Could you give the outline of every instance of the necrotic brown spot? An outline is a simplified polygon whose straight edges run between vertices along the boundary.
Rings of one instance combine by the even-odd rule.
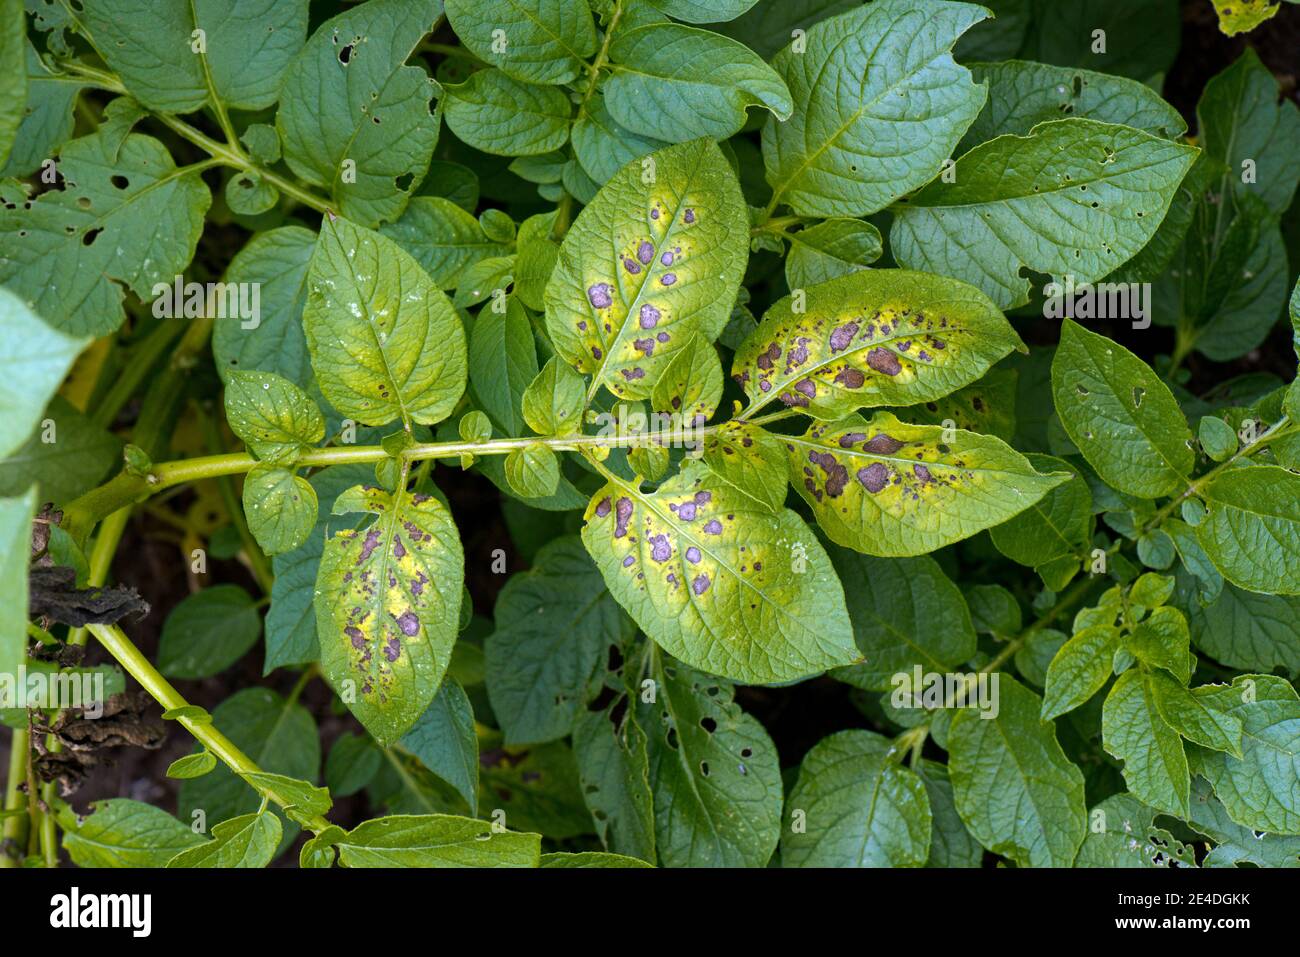
[[[882,463],[877,462],[858,470],[857,477],[861,484],[871,493],[877,493],[885,487],[888,479],[888,468]]]
[[[892,455],[903,447],[904,443],[885,433],[878,433],[864,444],[864,450],[875,454]]]
[[[868,352],[866,358],[867,363],[873,370],[890,376],[897,375],[901,370],[901,365],[897,357],[891,352],[883,348],[877,347]]]

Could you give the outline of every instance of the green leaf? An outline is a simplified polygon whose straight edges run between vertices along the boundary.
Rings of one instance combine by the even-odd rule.
[[[394,496],[378,488],[355,487],[340,495],[332,508],[335,516],[357,511],[377,516],[369,528],[335,530],[326,540],[318,576],[315,605],[322,671],[367,730],[385,747],[405,734],[426,710],[441,684],[458,630],[465,562],[458,533],[449,511],[435,496],[399,490]]]
[[[840,548],[830,549],[833,564],[843,584],[857,645],[866,663],[835,670],[834,677],[860,688],[884,692],[894,686],[897,675],[911,677],[914,666],[926,672],[948,673],[976,655],[976,636],[964,597],[931,556],[901,559],[872,558]]]
[[[301,180],[325,189],[343,215],[368,227],[398,218],[428,165],[438,134],[440,121],[429,109],[436,87],[422,67],[404,64],[437,18],[437,4],[428,0],[368,0],[321,24],[286,70],[276,122],[286,163]]]
[[[200,777],[209,773],[216,768],[217,758],[209,751],[206,750],[187,755],[176,760],[167,769],[166,776],[173,779],[184,780]]]
[[[348,797],[362,790],[374,779],[384,759],[383,754],[365,734],[344,733],[334,743],[327,758],[325,768],[325,779],[330,791],[337,797]]]
[[[0,80],[0,169],[4,168],[7,163],[24,117],[27,100],[28,75],[25,70],[13,68],[18,60],[26,55],[26,26],[23,5],[19,0],[5,0],[0,5],[0,55],[9,66]]]
[[[1103,742],[1107,752],[1124,762],[1124,780],[1135,797],[1149,806],[1184,818],[1188,817],[1190,780],[1187,761],[1180,735],[1161,717],[1143,669],[1133,668],[1120,676],[1105,699],[1102,717]]]
[[[723,391],[722,368],[716,349],[697,334],[683,348],[675,353],[663,370],[651,393],[651,406],[654,410],[674,414],[682,426],[702,426],[716,413]]]
[[[391,240],[342,219],[325,220],[311,264],[308,299],[303,318],[308,347],[322,391],[337,411],[366,425],[385,425],[399,418],[405,423],[433,424],[448,416],[464,392],[467,373],[467,350],[463,326],[449,302],[410,255]]]
[[[1199,490],[1208,510],[1206,518],[1196,529],[1199,542],[1224,577],[1238,586],[1256,592],[1290,595],[1300,594],[1300,475],[1277,466],[1253,466],[1224,471]]]
[[[1164,74],[1173,62],[1179,46],[1179,4],[1170,0],[1077,0],[1064,4],[1033,1],[1034,25],[1025,39],[1026,56],[1038,61],[1076,67],[1085,66],[1141,80]],[[1092,31],[1102,29],[1107,40],[1104,52],[1099,50]]]
[[[416,816],[404,815],[373,819],[356,826],[337,842],[340,864],[350,867],[537,867],[540,855],[540,835],[496,830],[492,823],[451,815],[433,814]]]
[[[85,415],[57,393],[51,399],[34,430],[23,444],[0,462],[0,495],[18,495],[36,482],[41,500],[66,503],[95,487],[109,469],[122,461],[123,448],[120,439]],[[57,346],[56,332],[46,329],[50,340],[47,344]],[[7,410],[16,416],[24,415],[21,409]]]
[[[847,730],[825,737],[804,758],[787,804],[786,821],[781,840],[781,863],[788,867],[921,867],[929,856],[932,816],[924,783],[914,772],[895,763],[889,740],[869,731]],[[795,828],[794,814],[805,816],[804,828]]]
[[[472,813],[478,814],[478,787],[479,752],[472,706],[463,688],[454,678],[447,676],[431,704],[401,740],[401,746],[415,755],[426,768],[454,788],[466,800]]]
[[[1081,118],[1041,123],[1026,136],[1006,135],[978,146],[956,161],[952,177],[934,180],[897,206],[890,241],[900,265],[953,275],[977,286],[1003,308],[1028,302],[1030,282],[1019,273],[1022,268],[1047,274],[1060,284],[1068,274],[1080,283],[1097,281],[1140,251],[1161,224],[1178,185],[1198,155],[1195,149],[1131,128]]]
[[[513,293],[528,307],[538,313],[544,310],[544,293],[558,256],[560,245],[551,237],[556,224],[556,212],[528,217],[520,226],[516,243],[518,250],[515,264]]]
[[[597,834],[606,848],[649,862],[656,861],[654,808],[650,782],[647,737],[636,719],[634,708],[626,707],[626,700],[620,698],[603,710],[578,708],[573,726],[573,746],[584,800],[592,814]],[[621,711],[621,722],[614,717]]]
[[[803,520],[787,509],[775,515],[715,477],[703,465],[692,464],[649,494],[611,475],[589,503],[581,536],[611,591],[647,635],[672,655],[696,668],[747,683],[777,682],[810,676],[831,667],[851,663],[858,657],[841,588],[826,554]]]
[[[505,464],[505,476],[512,490],[523,498],[535,498],[553,495],[558,488],[560,475],[558,458],[549,446],[536,442],[523,447],[514,449],[508,454]]]
[[[212,828],[212,840],[178,854],[165,865],[170,868],[262,868],[268,866],[274,858],[282,836],[281,820],[274,813],[260,812],[223,821]]]
[[[177,168],[163,144],[148,136],[129,134],[117,150],[102,133],[70,141],[63,147],[57,164],[65,188],[48,190],[31,200],[27,186],[10,181],[0,183],[0,282],[42,316],[50,316],[60,330],[73,335],[103,335],[117,329],[124,320],[123,285],[142,301],[151,302],[167,289],[191,261],[212,198],[196,167]]]
[[[1154,671],[1147,674],[1148,689],[1162,718],[1182,736],[1200,746],[1228,753],[1238,758],[1242,757],[1241,745],[1243,726],[1239,718],[1218,709],[1215,704],[1216,686],[1207,686],[1209,690],[1185,688],[1162,671]]]
[[[525,390],[522,397],[522,415],[527,424],[536,432],[543,435],[570,434],[580,430],[585,388],[585,382],[568,364],[558,357],[552,356]]]
[[[590,10],[585,0],[447,0],[446,15],[453,29],[468,49],[483,61],[498,67],[515,79],[534,84],[564,84],[573,81],[585,66],[584,60],[596,52],[597,36]],[[497,43],[500,30],[504,43]]]
[[[1184,488],[1195,463],[1192,434],[1170,390],[1145,362],[1117,343],[1067,319],[1052,365],[1052,387],[1056,410],[1069,437],[1104,481],[1123,493],[1146,498],[1169,495]]]
[[[744,43],[767,60],[790,43],[795,29],[806,30],[818,21],[858,5],[858,0],[782,0],[778,3],[765,0],[740,17],[728,23],[714,24],[717,30]]]
[[[566,235],[546,293],[546,326],[557,353],[582,373],[593,373],[593,388],[603,385],[620,398],[647,398],[670,359],[698,333],[712,342],[728,320],[747,260],[748,228],[744,203],[736,178],[717,146],[704,139],[660,149],[644,161],[654,164],[652,182],[646,182],[640,163],[626,165],[601,189],[594,201],[581,212]]]
[[[1137,129],[1172,140],[1186,132],[1186,123],[1175,108],[1163,100],[1155,90],[1143,83],[1122,77],[1080,69],[1023,61],[1012,60],[1005,62],[968,64],[976,82],[988,82],[988,102],[965,135],[964,145],[972,147],[1006,134],[1026,135],[1040,123],[1061,119],[1064,114]]]
[[[1279,3],[1270,0],[1213,0],[1213,5],[1218,16],[1221,31],[1229,37],[1252,30],[1275,15],[1281,8]]]
[[[1063,644],[1048,664],[1041,716],[1044,721],[1049,721],[1085,703],[1103,687],[1112,674],[1112,655],[1118,647],[1119,631],[1106,623],[1083,628]]]
[[[1190,827],[1214,841],[1216,845],[1205,858],[1203,867],[1235,867],[1244,862],[1267,867],[1300,867],[1300,838],[1260,834],[1233,821],[1222,804],[1214,795],[1208,783],[1202,778],[1196,777],[1192,782]]]
[[[974,709],[959,709],[953,717],[948,734],[949,767],[958,813],[979,842],[994,853],[1005,855],[1021,866],[1069,866],[1084,838],[1087,825],[1083,775],[1057,744],[1054,726],[1040,719],[1040,698],[1006,675],[1000,675],[1000,701],[998,715],[990,720]]]
[[[62,845],[74,863],[81,867],[112,868],[155,868],[165,866],[169,860],[181,852],[205,843],[205,839],[171,815],[156,807],[139,801],[118,798],[95,802],[86,816],[75,815],[67,805],[58,805],[57,818],[63,834]]]
[[[288,776],[261,771],[242,772],[241,776],[252,785],[262,791],[271,790],[280,798],[286,801],[285,810],[296,820],[321,816],[329,811],[333,803],[328,790]]]
[[[772,65],[790,87],[795,110],[789,120],[770,119],[763,130],[762,142],[767,181],[774,190],[772,207],[781,200],[798,214],[823,217],[868,215],[923,185],[936,174],[984,103],[986,90],[972,82],[969,71],[952,61],[951,47],[964,32],[989,14],[980,6],[939,0],[921,7],[910,0],[883,0],[826,20],[807,30],[806,48],[798,53],[790,46],[776,55]]]
[[[804,298],[786,297],[774,304],[736,353],[732,372],[750,400],[747,416],[774,400],[822,419],[834,420],[863,407],[912,404],[940,398],[980,378],[995,362],[1024,345],[998,309],[980,291],[956,280],[900,270],[870,270],[835,279],[806,289]]]
[[[785,453],[779,438],[751,424],[734,420],[721,425],[704,440],[702,455],[703,462],[719,479],[771,512],[780,513],[787,497],[788,484],[785,473]]]
[[[654,866],[638,858],[609,853],[588,851],[575,853],[555,852],[541,855],[539,866],[545,868],[646,868]]]
[[[88,339],[70,337],[48,326],[25,304],[8,290],[0,289],[0,366],[4,373],[0,386],[0,458],[7,458],[26,442],[41,419],[47,403],[58,388],[79,353],[89,343]]]
[[[514,296],[506,299],[504,311],[497,311],[494,302],[480,310],[469,337],[468,367],[474,393],[485,411],[511,436],[523,433],[525,419],[521,406],[525,391],[537,376],[538,370],[532,327],[525,309]]]
[[[260,460],[279,465],[289,464],[316,446],[324,438],[325,426],[320,410],[308,395],[290,381],[273,372],[233,371],[228,373],[225,394],[226,416],[231,428]]]
[[[792,289],[803,288],[859,271],[879,259],[883,250],[881,236],[875,225],[856,219],[836,218],[827,220],[786,235],[791,243],[785,266],[787,285]]]
[[[789,120],[793,106],[789,89],[777,73],[744,45],[715,33],[668,22],[649,22],[616,31],[608,50],[613,72],[603,83],[605,104],[615,121],[635,134],[677,144],[698,137],[724,139],[739,131],[745,122],[747,107],[764,106],[779,120]]]
[[[243,491],[243,506],[249,529],[266,555],[276,555],[292,551],[304,544],[315,527],[317,516],[317,496],[309,481],[287,469],[260,465],[250,471],[245,479]]]
[[[1252,830],[1284,834],[1300,834],[1300,803],[1294,783],[1300,773],[1300,697],[1288,681],[1272,675],[1240,675],[1228,686],[1198,689],[1215,709],[1239,719],[1243,727],[1241,759],[1224,752],[1191,748],[1191,771],[1207,778],[1233,821]]]
[[[261,617],[258,607],[243,588],[232,584],[219,584],[190,595],[175,606],[164,622],[158,650],[158,667],[168,677],[186,679],[206,678],[221,672],[235,663],[256,643],[261,634]]]
[[[1239,199],[1249,193],[1259,198],[1276,215],[1289,209],[1300,177],[1294,159],[1294,145],[1300,138],[1300,109],[1279,94],[1278,81],[1250,47],[1246,47],[1240,57],[1228,68],[1208,81],[1197,105],[1198,126],[1202,144],[1207,154],[1223,163],[1228,170],[1222,179],[1222,187]],[[1246,178],[1247,163],[1254,175]]]
[[[464,84],[446,87],[445,112],[448,125],[460,140],[484,152],[506,156],[538,155],[561,149],[568,139],[572,106],[567,96],[553,87],[537,86],[521,82],[496,69],[487,69],[474,73]]]
[[[508,745],[540,743],[568,735],[605,653],[629,638],[630,624],[576,537],[568,536],[553,541],[539,552],[530,570],[511,576],[497,598],[494,613],[496,629],[484,642],[488,694]]]
[[[754,6],[757,0],[650,0],[651,5],[661,12],[675,19],[687,22],[709,24],[733,20]]]
[[[991,529],[991,538],[996,548],[1004,555],[1021,564],[1036,567],[1065,556],[1076,555],[1088,544],[1092,522],[1092,495],[1086,482],[1067,462],[1058,458],[1030,453],[1026,457],[1032,467],[1041,474],[1075,472],[1073,477],[1054,488],[1020,514]]]
[[[624,166],[667,145],[664,141],[632,132],[618,123],[610,113],[603,93],[598,91],[581,106],[571,132],[571,137],[574,153],[582,168],[598,186],[603,185]]]
[[[1157,812],[1127,793],[1113,794],[1092,808],[1089,814],[1091,825],[1075,863],[1075,867],[1154,868],[1172,867],[1188,850],[1168,833],[1154,824]]]
[[[957,812],[947,766],[921,758],[913,768],[925,786],[932,817],[929,858],[925,866],[948,868],[976,868],[981,866],[984,851],[969,833]]]
[[[162,8],[148,0],[85,0],[75,8],[76,22],[135,98],[151,110],[167,113],[189,113],[207,105],[253,111],[275,104],[287,65],[303,44],[307,32],[308,6],[306,0],[267,3],[254,0],[222,0],[200,3],[170,3]],[[202,30],[200,42],[193,34]]]
[[[1187,621],[1181,611],[1171,606],[1156,608],[1150,616],[1136,626],[1124,641],[1125,647],[1139,660],[1153,667],[1166,669],[1184,685],[1188,684],[1192,667],[1189,658],[1190,635]]]
[[[1188,604],[1193,645],[1224,665],[1239,670],[1268,672],[1279,666],[1291,673],[1300,672],[1300,598],[1258,594],[1226,584],[1214,600],[1203,606],[1194,601]]]
[[[83,88],[82,83],[72,77],[57,75],[46,66],[30,41],[23,43],[26,96],[17,95],[13,101],[20,121],[6,162],[0,163],[0,177],[24,177],[36,171],[44,160],[56,153],[59,147],[72,136],[74,129],[74,110],[78,95]],[[5,62],[16,62],[16,57],[6,53]]]
[[[409,203],[401,217],[394,222],[384,224],[381,231],[413,256],[439,289],[454,289],[469,268],[492,258],[506,256],[510,251],[509,245],[492,240],[484,232],[478,220],[452,201],[438,196],[417,196]]]
[[[1235,430],[1223,419],[1213,415],[1208,415],[1201,418],[1198,425],[1198,438],[1207,455],[1216,462],[1226,461],[1238,449],[1238,440]]]
[[[636,711],[640,725],[646,729],[650,780],[654,795],[656,845],[662,867],[763,867],[776,849],[781,832],[782,785],[776,750],[762,725],[733,702],[733,687],[654,653],[655,701],[639,700]]]
[[[302,315],[307,295],[306,286],[309,264],[316,242],[316,234],[298,226],[285,226],[259,234],[249,241],[231,261],[224,278],[227,283],[247,283],[249,288],[257,288],[259,312],[255,326],[247,328],[251,320],[233,316],[214,321],[212,349],[218,372],[227,382],[232,372],[258,370],[278,374],[312,395],[319,395],[302,328]]]
[[[1070,478],[1069,474],[1039,474],[1025,458],[997,438],[933,426],[907,425],[883,410],[868,421],[855,414],[834,423],[814,423],[802,437],[785,436],[790,479],[831,540],[864,553],[885,556],[917,556],[968,537],[1015,515]]]

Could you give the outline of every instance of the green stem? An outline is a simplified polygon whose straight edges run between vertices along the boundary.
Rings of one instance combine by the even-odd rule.
[[[163,319],[131,351],[113,383],[91,414],[93,423],[106,428],[112,425],[120,411],[151,371],[159,358],[185,327],[182,323]]]
[[[250,532],[239,500],[235,493],[233,482],[227,474],[215,477],[222,500],[241,541],[243,550],[248,559],[250,570],[264,594],[270,595],[274,577],[268,559]],[[209,450],[216,453],[222,445],[220,433],[215,418],[200,407],[199,414],[201,425]]]
[[[169,711],[188,707],[189,703],[154,667],[117,625],[90,624],[88,628],[102,645],[118,662],[164,709]],[[241,775],[261,772],[261,768],[213,725],[209,718],[181,716],[177,720],[202,744],[233,771]],[[260,795],[282,807],[289,807],[293,802],[277,793],[273,787],[257,785],[249,782]],[[307,820],[306,826],[315,833],[319,833],[331,825],[323,816]]]
[[[30,738],[27,728],[12,729],[9,760],[3,807],[6,811],[23,809],[24,800],[19,788],[25,779]],[[24,815],[17,814],[5,818],[3,822],[3,841],[5,845],[24,846],[28,821]],[[0,868],[11,868],[19,866],[19,862],[11,857],[0,847]]]

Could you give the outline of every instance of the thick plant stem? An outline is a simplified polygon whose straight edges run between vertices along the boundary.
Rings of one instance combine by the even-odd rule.
[[[249,453],[228,453],[156,464],[147,477],[122,472],[106,484],[79,497],[65,507],[63,525],[76,540],[83,541],[95,523],[112,512],[127,505],[140,502],[165,489],[190,482],[248,472],[258,463]],[[629,447],[654,442],[667,446],[695,443],[719,431],[720,426],[706,426],[700,428],[648,434],[580,435],[508,438],[479,442],[460,441],[417,444],[405,450],[401,457],[410,462],[433,459],[459,459],[465,452],[476,456],[501,455],[535,444],[543,444],[555,451],[580,451],[584,449]],[[376,463],[391,456],[380,446],[337,446],[314,450],[299,457],[290,467],[310,468],[359,463]],[[757,426],[797,414],[790,409],[748,421]]]
[[[169,711],[188,707],[189,703],[157,670],[117,625],[89,624],[88,629],[118,662],[163,708]],[[259,773],[263,770],[213,725],[207,716],[193,717],[182,715],[176,720],[215,756],[237,774]],[[248,782],[263,797],[283,807],[289,807],[293,802],[277,793],[273,787],[261,786]],[[319,833],[331,825],[325,818],[317,816],[303,822],[311,831]]]
[[[23,808],[24,800],[19,788],[25,779],[27,759],[29,748],[29,734],[26,728],[12,730],[8,770],[3,807],[5,811],[17,811]],[[14,814],[3,819],[3,844],[22,847],[27,837],[28,819],[22,814]],[[5,853],[0,852],[0,868],[16,867],[20,864]]]

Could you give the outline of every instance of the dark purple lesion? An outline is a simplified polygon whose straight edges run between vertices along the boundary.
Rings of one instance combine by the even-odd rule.
[[[628,497],[620,497],[617,502],[615,508],[616,525],[613,537],[618,538],[624,537],[627,533],[630,520],[634,509],[633,503]]]
[[[840,497],[848,483],[849,478],[847,468],[836,459],[834,455],[828,452],[810,451],[809,460],[820,468],[824,476],[824,485],[826,494],[832,498]]]
[[[654,328],[658,323],[661,317],[661,311],[652,304],[646,303],[641,306],[639,311],[638,318],[639,324],[641,328],[646,330]]]
[[[901,364],[897,356],[892,352],[882,347],[875,347],[866,354],[866,364],[875,371],[885,375],[894,376],[901,372]]]
[[[420,626],[420,622],[418,617],[413,610],[408,609],[400,615],[395,617],[396,623],[404,635],[408,637],[415,637],[419,632]]]
[[[613,301],[612,294],[612,289],[609,283],[601,282],[589,286],[587,290],[588,299],[592,307],[598,309],[604,309],[610,307]]]
[[[873,436],[864,443],[863,447],[865,451],[875,454],[886,455],[892,455],[899,451],[904,445],[902,441],[895,438],[886,433],[882,432]]]
[[[857,477],[859,481],[867,491],[873,494],[879,493],[888,483],[889,477],[889,468],[883,463],[877,462],[858,470]]]

